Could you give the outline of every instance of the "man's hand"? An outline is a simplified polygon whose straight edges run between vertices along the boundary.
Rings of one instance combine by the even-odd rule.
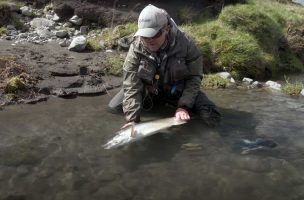
[[[178,108],[175,113],[175,116],[176,120],[190,120],[190,116],[187,110],[186,110],[182,108]]]
[[[134,122],[129,122],[127,123],[120,128],[122,129],[127,128],[127,127],[136,125],[136,123]]]

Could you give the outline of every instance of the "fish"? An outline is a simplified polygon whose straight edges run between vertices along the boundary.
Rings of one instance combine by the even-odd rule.
[[[275,148],[277,145],[277,143],[271,140],[260,138],[258,138],[254,140],[243,139],[241,142],[241,147],[242,151],[241,154],[247,154],[254,151],[261,150],[265,150]]]
[[[137,141],[145,137],[158,133],[159,131],[167,129],[173,126],[181,125],[186,123],[188,121],[182,120],[178,120],[174,117],[170,117],[168,118],[158,119],[156,120],[139,123],[132,125],[131,125],[116,132],[115,136],[105,144],[103,146],[104,149],[108,149],[117,148],[117,147]]]

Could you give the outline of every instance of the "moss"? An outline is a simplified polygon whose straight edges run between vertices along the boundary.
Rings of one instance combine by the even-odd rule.
[[[227,79],[220,77],[222,76],[214,75],[208,75],[203,77],[205,78],[202,81],[202,87],[204,88],[211,89],[222,88],[226,88],[228,86],[229,82]]]

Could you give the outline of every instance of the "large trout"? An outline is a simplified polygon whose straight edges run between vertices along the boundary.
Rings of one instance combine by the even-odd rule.
[[[133,142],[145,137],[152,135],[160,131],[168,128],[173,126],[180,125],[186,123],[186,121],[178,120],[175,119],[175,117],[169,117],[171,118],[166,118],[152,121],[144,122],[132,125],[129,126],[117,132],[113,139],[109,141],[104,145],[102,146],[106,149],[109,149],[124,145],[125,144]]]

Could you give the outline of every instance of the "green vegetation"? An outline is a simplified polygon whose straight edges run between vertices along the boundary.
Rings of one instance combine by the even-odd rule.
[[[108,59],[108,63],[106,69],[107,73],[111,75],[117,76],[121,76],[123,74],[123,70],[124,58],[120,56],[115,56],[117,57],[111,57]]]
[[[16,0],[0,0],[0,5],[8,4],[12,3],[17,5],[18,6],[22,6],[25,4],[23,2]]]
[[[221,71],[229,71],[235,79],[240,80],[245,76],[256,79],[265,79],[272,75],[275,76],[283,73],[304,72],[304,39],[301,35],[304,29],[303,21],[304,21],[304,7],[288,4],[284,4],[276,2],[256,0],[257,1],[251,1],[247,4],[240,4],[225,7],[219,15],[217,19],[211,20],[197,24],[191,24],[183,25],[182,28],[197,44],[203,55],[205,73]]]
[[[117,40],[124,37],[129,35],[135,32],[138,26],[134,23],[128,23],[125,25],[121,25],[117,26],[114,28],[110,28],[102,30],[100,33],[92,33],[90,34],[95,34],[97,36],[93,38],[88,40],[87,48],[91,50],[98,51],[102,49],[106,49],[110,48],[111,49],[117,47]]]
[[[290,83],[287,79],[286,81],[286,83],[287,84],[283,85],[282,90],[285,94],[292,96],[299,96],[299,95],[304,88],[304,84],[303,83],[298,81],[294,83]]]
[[[5,93],[14,93],[25,88],[25,83],[19,78],[21,77],[15,76],[17,77],[12,77],[10,80],[9,79],[5,88]]]
[[[7,31],[7,29],[3,27],[0,27],[0,37],[4,35],[6,35]]]
[[[208,75],[204,76],[202,83],[202,87],[205,88],[209,89],[226,88],[228,86],[229,82],[230,81],[226,79],[221,77],[222,76],[216,75]]]

